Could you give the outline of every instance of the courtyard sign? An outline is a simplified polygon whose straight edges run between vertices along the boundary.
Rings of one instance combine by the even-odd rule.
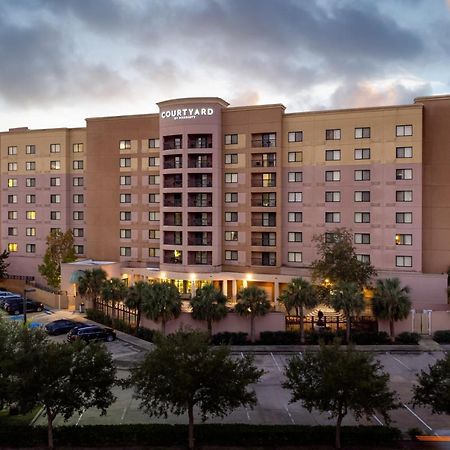
[[[212,116],[214,112],[213,108],[184,108],[180,109],[176,109],[164,111],[160,114],[161,119],[169,118],[173,118],[175,120],[179,120],[194,119],[198,116]]]

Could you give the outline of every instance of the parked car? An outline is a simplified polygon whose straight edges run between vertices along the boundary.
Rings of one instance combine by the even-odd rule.
[[[23,313],[23,298],[16,298],[12,299],[8,299],[5,303],[4,308],[10,315],[17,315]],[[39,312],[44,310],[44,306],[42,303],[31,300],[26,300],[26,312]]]
[[[99,326],[95,325],[91,325],[87,326],[82,326],[76,327],[69,331],[67,338],[70,343],[78,339],[81,339],[87,342],[91,341],[100,340],[111,342],[116,339],[116,334],[113,329]]]
[[[74,328],[83,326],[83,323],[68,319],[60,319],[51,322],[45,325],[45,329],[49,335],[57,335],[66,334]]]
[[[9,300],[21,299],[23,298],[19,295],[18,294],[8,293],[8,295],[2,296],[0,296],[0,308],[4,309],[5,305],[5,303]]]

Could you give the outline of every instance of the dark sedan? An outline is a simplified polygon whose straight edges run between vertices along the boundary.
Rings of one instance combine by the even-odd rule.
[[[110,328],[102,327],[95,325],[90,326],[86,326],[76,327],[69,331],[67,338],[70,343],[78,339],[83,340],[87,342],[101,340],[111,342],[116,339],[116,333]]]
[[[23,313],[23,303],[24,303],[22,298],[16,298],[11,300],[7,300],[4,305],[4,309],[11,315],[17,315]],[[44,310],[44,306],[43,303],[30,300],[26,300],[26,312],[39,312]]]
[[[46,330],[49,335],[58,335],[65,334],[72,330],[73,328],[83,326],[83,323],[68,319],[60,319],[51,322],[45,325]]]

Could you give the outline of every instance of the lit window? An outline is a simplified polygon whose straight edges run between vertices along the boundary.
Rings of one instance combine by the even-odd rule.
[[[340,140],[341,138],[341,130],[339,129],[327,129],[325,135],[325,139],[328,140]]]
[[[120,140],[119,143],[119,148],[120,150],[124,150],[131,149],[131,140]]]
[[[302,162],[303,151],[298,151],[296,152],[288,152],[288,162]]]
[[[397,212],[396,215],[396,223],[400,224],[405,223],[412,223],[412,213],[410,212]]]
[[[413,170],[411,169],[396,169],[396,180],[409,180],[413,179]]]
[[[328,161],[337,161],[341,159],[341,151],[339,150],[326,150],[325,153],[325,160]]]
[[[329,192],[325,192],[325,202],[340,202],[341,200],[341,193],[338,191],[331,191]]]
[[[8,181],[8,186],[9,188],[13,187],[17,187],[17,179],[15,178],[9,178]]]
[[[289,192],[288,195],[288,202],[302,202],[302,193],[300,192]]]
[[[238,162],[238,154],[234,153],[232,154],[225,154],[225,164],[237,164]]]
[[[360,149],[355,149],[354,152],[354,159],[357,160],[367,160],[371,158],[371,152],[370,148],[362,148]]]
[[[61,166],[61,165],[59,160],[55,161],[50,161],[50,169],[53,170],[60,170]]]
[[[288,262],[295,263],[301,263],[302,261],[302,252],[288,252]]]
[[[369,181],[371,178],[371,174],[370,170],[366,169],[367,170],[355,170],[354,173],[354,180],[357,181]]]
[[[354,243],[357,244],[370,244],[370,234],[368,233],[355,233],[354,236]]]
[[[371,132],[371,131],[370,127],[362,127],[360,128],[355,128],[355,139],[370,138]]]
[[[288,215],[288,222],[302,222],[302,212],[289,212]]]
[[[238,174],[236,173],[225,173],[225,183],[238,183]]]
[[[339,223],[341,220],[341,216],[340,212],[325,212],[325,222],[328,223]]]
[[[412,245],[412,234],[396,234],[395,239],[395,244],[398,245]]]
[[[35,220],[36,218],[36,211],[26,211],[26,219],[29,220]]]
[[[325,181],[340,181],[341,179],[341,174],[340,170],[335,170],[333,171],[325,171]]]
[[[396,256],[396,267],[412,267],[412,256]]]
[[[226,134],[225,137],[225,144],[227,145],[238,144],[238,134]]]
[[[225,253],[225,260],[238,260],[238,251],[234,250],[226,250]]]
[[[84,144],[82,143],[74,143],[72,147],[73,153],[79,153],[83,152],[84,148]]]
[[[370,191],[355,191],[354,194],[354,201],[357,202],[370,202],[371,200],[371,195]]]
[[[236,231],[226,231],[225,234],[225,241],[238,241],[238,232]]]
[[[302,242],[302,232],[288,232],[288,242]]]
[[[302,142],[303,138],[303,132],[301,131],[294,131],[292,132],[288,132],[288,142]]]
[[[412,136],[413,134],[413,129],[412,125],[397,125],[396,128],[396,135],[397,137],[408,136]]]
[[[17,252],[18,250],[18,244],[16,243],[8,243],[8,252]]]
[[[302,182],[302,172],[288,172],[288,182]]]

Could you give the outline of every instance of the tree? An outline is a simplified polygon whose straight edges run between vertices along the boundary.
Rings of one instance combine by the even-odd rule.
[[[269,311],[271,306],[265,290],[256,286],[250,286],[239,290],[237,297],[237,302],[235,309],[238,314],[242,316],[250,316],[251,331],[250,336],[251,342],[255,342],[255,337],[254,322],[256,317],[266,315]]]
[[[372,300],[372,310],[377,319],[389,320],[391,342],[395,340],[395,336],[394,323],[407,318],[411,310],[412,305],[408,295],[410,290],[408,286],[401,287],[400,281],[398,278],[378,279]]]
[[[316,242],[316,247],[319,258],[311,263],[313,280],[319,280],[322,284],[326,280],[331,284],[335,284],[342,281],[352,282],[358,284],[361,288],[368,285],[371,279],[376,273],[374,267],[368,263],[359,261],[357,258],[353,244],[353,235],[350,230],[343,228],[339,228],[320,235],[315,235],[312,240]]]
[[[6,262],[9,256],[9,252],[5,249],[0,255],[0,280],[4,280],[4,279],[8,278],[7,268],[9,267],[9,263]]]
[[[291,402],[301,401],[302,406],[310,412],[314,409],[329,413],[331,418],[336,418],[336,433],[335,442],[337,450],[341,448],[341,424],[348,411],[352,411],[355,418],[358,422],[363,416],[369,417],[377,411],[383,416],[386,423],[391,422],[387,411],[399,407],[394,393],[388,389],[389,375],[383,372],[380,364],[372,355],[355,351],[350,347],[346,350],[342,350],[337,343],[333,346],[322,346],[318,352],[307,352],[302,359],[296,355],[290,360],[285,371],[286,380],[283,384],[283,388],[291,390]]]
[[[70,229],[64,233],[58,230],[52,230],[46,238],[47,248],[43,260],[43,264],[39,265],[38,269],[40,273],[46,280],[49,286],[55,289],[59,289],[61,281],[61,263],[72,262],[76,260],[74,245],[73,233]]]
[[[340,281],[333,289],[329,298],[329,302],[335,311],[343,311],[346,317],[346,342],[350,344],[351,322],[352,317],[361,313],[365,307],[364,297],[360,286],[354,282],[346,282]]]
[[[115,312],[116,303],[121,301],[127,296],[128,288],[124,281],[119,278],[114,277],[104,282],[101,288],[101,295],[103,299],[107,301],[111,301],[112,305],[112,315],[114,319],[116,310]]]
[[[166,324],[168,321],[178,317],[181,313],[181,299],[180,294],[177,288],[174,284],[167,282],[154,282],[149,285],[149,294],[142,306],[143,311],[146,317],[157,322],[161,321],[162,333],[166,335]]]
[[[445,358],[438,361],[433,365],[429,365],[429,373],[422,370],[417,377],[418,384],[413,387],[413,401],[414,405],[418,405],[431,406],[433,414],[450,414],[450,355],[447,355]]]
[[[141,316],[142,312],[142,305],[146,302],[149,295],[149,283],[142,281],[137,281],[133,286],[129,287],[127,294],[125,298],[125,304],[128,308],[132,309],[136,309],[137,315],[137,321],[136,328],[140,327]]]
[[[89,299],[94,307],[98,298],[101,296],[102,288],[107,279],[107,275],[105,271],[100,268],[89,270],[85,270],[83,275],[79,277],[77,284],[77,289],[80,296],[84,298]]]
[[[297,316],[300,315],[300,341],[303,345],[305,341],[304,326],[304,309],[314,308],[318,303],[318,297],[315,288],[307,281],[301,278],[294,278],[287,286],[280,296],[279,299],[284,305],[289,315],[291,311],[294,308]]]
[[[132,369],[129,383],[135,387],[136,395],[140,402],[140,406],[151,416],[167,416],[168,412],[178,415],[188,412],[189,426],[189,449],[194,449],[194,408],[198,408],[203,421],[209,416],[222,417],[239,406],[248,406],[253,407],[256,403],[256,394],[247,388],[258,381],[263,372],[254,367],[252,357],[232,358],[227,347],[213,348],[208,345],[208,338],[206,334],[195,331],[180,330],[166,338],[161,337],[157,340],[155,350],[147,354],[143,362]]]
[[[228,311],[226,307],[227,297],[211,283],[207,283],[197,290],[195,296],[191,299],[192,317],[196,320],[207,321],[208,332],[209,336],[212,337],[212,322],[221,320],[227,315]]]

